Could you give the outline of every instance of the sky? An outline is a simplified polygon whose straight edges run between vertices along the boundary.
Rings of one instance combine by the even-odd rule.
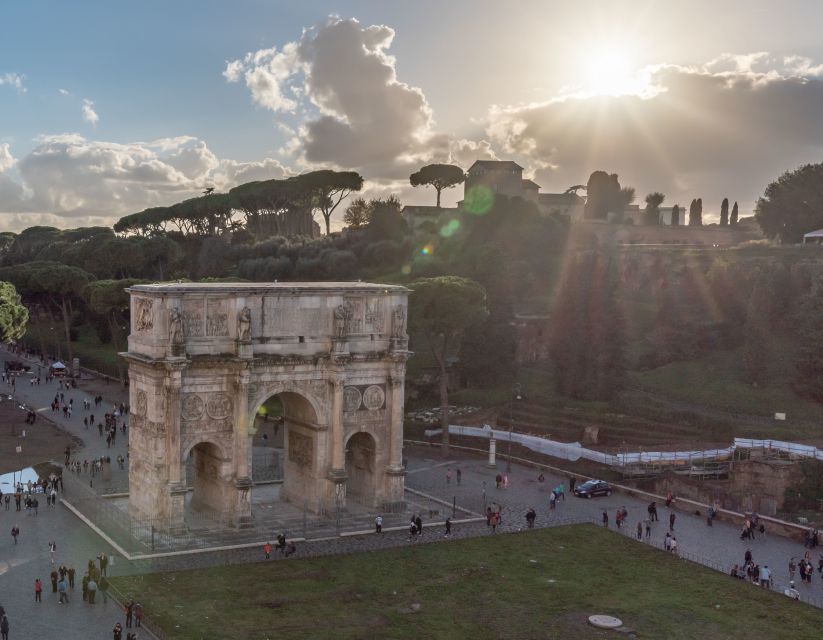
[[[675,6],[655,0],[518,1],[454,0],[447,2],[200,0],[121,2],[40,0],[0,4],[0,230],[17,231],[36,224],[69,227],[114,223],[119,217],[153,206],[173,204],[213,185],[220,191],[251,180],[282,177],[322,167],[357,170],[364,176],[367,198],[397,193],[406,204],[434,204],[433,191],[409,186],[408,175],[428,162],[450,162],[467,169],[475,159],[514,159],[547,193],[585,182],[594,169],[619,174],[622,185],[636,187],[639,203],[651,190],[666,193],[665,207],[701,197],[709,221],[725,196],[740,202],[741,215],[748,215],[768,183],[783,172],[805,163],[823,161],[823,3],[812,0],[687,1]],[[452,204],[463,194],[457,188],[444,194],[444,204]]]

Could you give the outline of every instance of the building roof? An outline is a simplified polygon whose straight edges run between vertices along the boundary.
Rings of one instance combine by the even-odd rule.
[[[480,168],[488,170],[516,170],[523,171],[523,167],[512,161],[482,160],[476,160],[471,166],[468,171],[470,172],[476,168]]]
[[[311,295],[324,293],[335,294],[348,291],[377,293],[381,292],[404,293],[411,290],[399,285],[380,284],[361,282],[269,282],[265,283],[243,282],[168,282],[149,284],[140,284],[127,288],[126,292],[146,294],[179,294],[183,293],[214,294],[260,295],[273,294],[303,293]]]
[[[525,189],[535,189],[539,190],[540,189],[540,185],[536,184],[536,183],[529,179],[523,179],[522,182],[522,187]]]
[[[817,229],[819,230],[812,231],[808,233],[804,234],[804,238],[815,237],[823,237],[823,229]]]

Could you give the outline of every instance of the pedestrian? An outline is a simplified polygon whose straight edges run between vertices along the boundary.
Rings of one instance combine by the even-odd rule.
[[[527,522],[527,526],[529,529],[534,528],[534,524],[536,517],[536,512],[534,508],[530,507],[525,516]]]
[[[569,483],[570,491],[573,495],[576,481],[576,478],[573,476],[571,474],[568,478]]]
[[[125,606],[126,622],[126,628],[131,628],[132,626],[133,613],[134,601],[132,600],[128,600]]]
[[[73,566],[68,569],[67,574],[68,575],[69,587],[74,590],[74,587],[75,569]]]
[[[42,590],[42,584],[40,578],[36,578],[35,583],[35,602],[42,602],[41,598]]]
[[[5,612],[0,619],[0,639],[5,640],[9,640],[9,635],[8,637],[10,627],[8,618]]]
[[[550,510],[554,510],[556,508],[556,504],[557,498],[556,493],[552,490],[550,497]]]
[[[674,495],[670,492],[668,492],[666,498],[665,504],[668,509],[671,505],[674,500]]]
[[[503,481],[503,477],[501,474],[497,474],[495,478],[496,485],[496,489],[500,489],[501,485]]]
[[[637,526],[637,540],[638,540],[642,541],[643,535],[643,527],[642,522],[638,521]]]
[[[97,584],[93,577],[94,576],[90,576],[88,583],[88,600],[89,604],[95,604],[95,599],[97,588]]]
[[[447,468],[446,475],[446,481],[447,485],[449,485],[451,481],[452,473],[451,469],[449,468]]]
[[[461,484],[462,478],[462,472],[459,466],[456,470],[456,481],[458,486],[462,485]]]
[[[61,579],[58,583],[58,587],[59,597],[58,603],[61,604],[66,603],[67,605],[69,601],[67,595],[67,584],[65,579]]]
[[[615,513],[615,523],[617,528],[621,530],[622,522],[622,513],[621,509],[618,508]]]
[[[383,521],[382,515],[378,514],[375,519],[375,533],[380,534],[382,533],[382,529]]]
[[[645,522],[645,536],[648,541],[651,537],[651,524],[650,520],[647,519]]]
[[[415,517],[415,523],[417,531],[418,536],[422,537],[423,533],[423,527],[422,520],[419,514]]]
[[[673,532],[674,528],[676,517],[676,513],[672,512],[669,517],[669,530]]]
[[[666,532],[664,539],[664,548],[667,552],[670,551],[671,547],[671,543],[672,537],[670,533]]]
[[[113,640],[121,640],[122,638],[122,628],[121,624],[118,622],[114,625],[113,632]]]
[[[450,516],[449,518],[448,516],[445,522],[445,530],[444,537],[448,538],[451,534],[451,529],[452,525]]]
[[[654,501],[649,504],[647,510],[651,521],[658,521],[658,517],[656,503]]]
[[[15,525],[14,525],[11,530],[11,534],[13,538],[15,546],[17,543],[17,539],[19,535],[19,528]]]
[[[141,627],[143,613],[142,609],[142,605],[139,603],[135,603],[134,608],[135,627]],[[294,545],[292,542],[291,546],[294,550]],[[136,639],[136,633],[135,636]]]
[[[107,603],[107,592],[109,585],[109,583],[106,576],[101,576],[99,586],[99,590],[103,596],[103,600],[104,604]]]
[[[491,518],[491,522],[490,522],[492,530],[492,533],[496,533],[496,529],[499,523],[500,518],[499,513],[495,512],[493,512]]]
[[[794,556],[792,557],[789,562],[788,568],[790,581],[794,580],[795,574],[797,567]]]
[[[673,536],[671,539],[670,546],[670,551],[675,554],[677,554],[677,542],[676,537]]]
[[[57,584],[59,576],[58,575],[57,571],[53,569],[50,574],[50,578],[52,587],[52,593],[57,593]]]
[[[265,559],[268,560],[270,559],[270,555],[272,548],[271,544],[267,541],[263,546],[263,550],[265,555]]]
[[[764,565],[760,572],[760,587],[771,588],[771,572],[768,565]]]
[[[55,562],[56,543],[54,541],[50,541],[48,544],[50,553],[51,563],[54,564]]]
[[[103,576],[107,575],[108,557],[103,551],[99,557],[101,575]]]
[[[602,512],[602,523],[604,527],[608,528],[609,524],[609,519],[607,511],[604,509]]]

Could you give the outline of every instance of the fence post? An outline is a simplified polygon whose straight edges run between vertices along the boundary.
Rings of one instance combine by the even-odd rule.
[[[453,518],[456,517],[456,496],[453,496],[452,515]]]

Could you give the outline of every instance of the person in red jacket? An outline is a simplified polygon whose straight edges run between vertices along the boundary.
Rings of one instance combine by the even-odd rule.
[[[37,602],[41,602],[42,585],[41,581],[38,577],[35,581],[35,601]]]

